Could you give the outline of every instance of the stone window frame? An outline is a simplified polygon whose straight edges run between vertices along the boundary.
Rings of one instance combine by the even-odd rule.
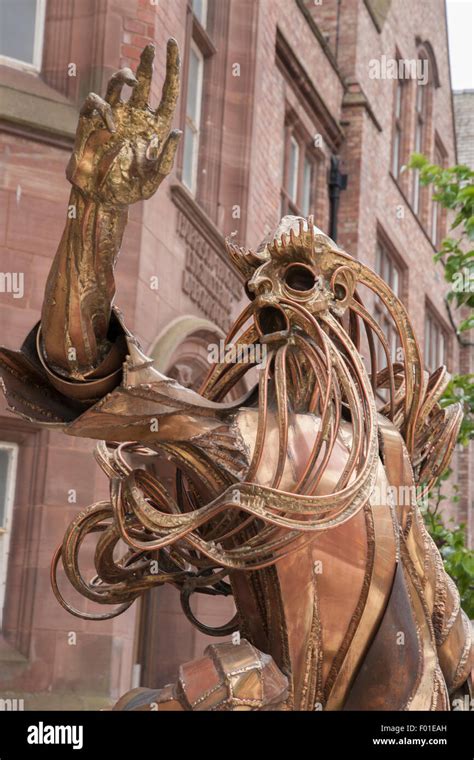
[[[9,559],[7,571],[7,579],[0,637],[17,653],[28,659],[32,632],[36,579],[36,567],[39,560],[42,511],[41,506],[44,502],[46,465],[47,461],[49,432],[25,420],[0,416],[0,440],[18,445],[18,454],[16,485],[13,503]]]
[[[0,439],[0,451],[5,451],[9,452],[7,463],[5,490],[4,491],[4,505],[2,511],[2,519],[0,523],[0,628],[2,621],[6,587],[8,572],[8,561],[13,519],[13,511],[18,471],[18,457],[19,445],[17,442]]]

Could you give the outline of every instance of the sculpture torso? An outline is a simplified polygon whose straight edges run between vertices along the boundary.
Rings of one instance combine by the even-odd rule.
[[[339,527],[314,535],[307,545],[283,558],[276,565],[249,573],[234,572],[231,576],[235,600],[242,622],[240,632],[260,650],[270,653],[290,681],[290,693],[285,708],[295,710],[342,709],[348,698],[357,673],[389,603],[400,554],[398,534],[400,524],[398,516],[409,511],[410,505],[404,505],[398,515],[390,495],[389,484],[383,463],[379,461],[376,488],[366,507]],[[297,414],[290,426],[287,456],[281,486],[282,490],[291,490],[300,478],[321,421],[314,415]],[[407,656],[401,692],[392,684],[393,709],[402,709],[401,700],[418,699],[419,709],[432,709],[432,692],[420,697],[416,673],[420,645],[413,649],[413,640],[404,650]],[[351,439],[351,425],[344,422],[316,493],[331,493],[349,454]],[[269,422],[264,455],[255,480],[265,486],[271,482],[278,457],[277,420],[274,415]],[[237,424],[250,460],[255,445],[257,410],[241,409],[237,415]],[[425,616],[418,611],[419,620],[409,604],[405,581],[399,578],[400,590],[397,599],[400,617],[426,634],[427,626]],[[395,636],[386,645],[383,666],[388,671],[397,653]],[[388,697],[380,680],[379,709],[387,709]],[[446,709],[447,695],[442,688],[437,709]],[[433,646],[426,640],[424,658],[433,654]]]

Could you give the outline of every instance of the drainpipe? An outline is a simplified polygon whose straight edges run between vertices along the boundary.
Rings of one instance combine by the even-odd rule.
[[[337,237],[338,209],[341,190],[347,189],[347,174],[342,174],[339,168],[340,160],[338,156],[332,156],[329,174],[328,183],[330,210],[330,226],[329,235],[336,243]]]

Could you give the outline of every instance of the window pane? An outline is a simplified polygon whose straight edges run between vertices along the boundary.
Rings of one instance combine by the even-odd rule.
[[[435,371],[438,367],[446,363],[446,335],[443,327],[432,314],[427,314],[425,320],[425,346],[424,355],[426,368],[431,372]]]
[[[12,58],[32,64],[34,60],[34,44],[36,13],[37,0],[0,0],[0,54]]]
[[[383,249],[382,258],[382,277],[388,286],[390,286],[391,277],[390,274],[391,265],[390,260],[384,249]]]
[[[400,152],[401,134],[399,128],[397,127],[395,131],[394,139],[393,152],[392,172],[395,178],[399,177]]]
[[[425,334],[424,357],[425,365],[429,370],[431,366],[430,357],[431,331],[431,322],[429,316],[426,316],[425,321]]]
[[[186,120],[184,132],[183,163],[183,181],[191,191],[195,193],[199,143],[199,132],[201,113],[203,66],[203,58],[199,51],[193,46],[190,51],[187,86],[186,107]]]
[[[0,448],[0,527],[5,527],[6,515],[6,506],[7,508],[6,500],[8,492],[8,482],[7,482],[9,470],[9,465],[11,454],[11,450],[2,448]]]
[[[431,234],[431,238],[434,245],[438,244],[438,237],[437,233],[438,229],[438,204],[435,200],[432,203],[432,217]]]
[[[188,118],[198,127],[199,123],[201,96],[202,66],[202,59],[194,48],[191,48],[190,53],[187,90],[187,104],[186,113]]]
[[[382,259],[382,251],[380,245],[377,245],[376,254],[376,272],[381,275]]]
[[[432,369],[435,370],[439,365],[439,352],[440,332],[439,327],[432,321],[431,331],[432,335],[431,344],[431,355]]]
[[[442,331],[441,330],[439,334],[438,353],[438,358],[437,365],[440,366],[444,364],[445,364],[445,340],[444,335]]]
[[[297,200],[297,186],[298,174],[299,152],[299,146],[295,139],[291,136],[290,141],[290,147],[289,164],[288,175],[287,190],[290,198],[295,204]]]
[[[183,181],[190,190],[194,191],[194,154],[197,147],[196,143],[197,141],[197,135],[192,130],[189,125],[185,125],[184,142],[183,171]]]
[[[392,280],[391,287],[394,293],[398,296],[399,294],[399,274],[397,268],[394,266],[392,266]]]
[[[207,19],[207,0],[193,0],[192,6],[194,14],[204,28],[206,27]]]
[[[416,108],[417,112],[421,114],[423,110],[424,98],[424,85],[420,84],[417,85],[416,104]]]
[[[397,120],[401,115],[402,97],[402,85],[400,81],[399,81],[397,86],[396,95],[395,112]]]
[[[415,151],[417,152],[421,152],[422,146],[422,126],[421,122],[418,121],[416,126],[415,143]]]
[[[420,193],[419,180],[419,171],[415,170],[414,176],[413,195],[413,211],[417,214],[419,210],[419,197]]]
[[[304,216],[309,216],[312,200],[311,194],[312,187],[313,171],[313,167],[312,162],[305,157],[304,168],[303,184],[302,203],[302,212]]]

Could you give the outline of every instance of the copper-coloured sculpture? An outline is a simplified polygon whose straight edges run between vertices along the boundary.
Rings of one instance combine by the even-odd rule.
[[[114,270],[130,203],[149,198],[170,171],[180,133],[170,129],[179,89],[179,59],[176,41],[169,40],[163,97],[156,112],[148,106],[154,46],[145,48],[136,75],[124,68],[111,78],[105,99],[90,94],[81,112],[74,151],[67,170],[75,214],[70,214],[47,284],[41,322],[32,330],[19,352],[1,349],[0,366],[9,407],[23,417],[72,435],[98,439],[96,459],[110,479],[110,500],[86,508],[71,524],[53,561],[52,585],[59,602],[74,615],[102,619],[117,615],[149,588],[168,582],[180,590],[184,611],[202,631],[220,636],[239,631],[243,640],[209,647],[202,659],[183,665],[176,683],[159,690],[137,689],[122,697],[115,709],[159,710],[449,710],[454,697],[469,689],[470,633],[453,581],[445,574],[441,557],[425,528],[417,501],[447,466],[462,416],[457,404],[443,410],[437,402],[449,378],[444,367],[428,377],[404,306],[378,275],[340,249],[308,219],[285,216],[274,234],[253,252],[227,242],[228,255],[245,280],[250,301],[227,336],[227,343],[264,346],[267,353],[263,366],[225,362],[212,366],[199,394],[158,373],[113,308]],[[238,614],[228,625],[212,631],[194,618],[188,600],[193,592],[234,595]],[[59,561],[73,586],[88,600],[119,607],[98,616],[77,611],[63,599],[55,579]],[[385,308],[396,332],[405,361],[393,363],[384,334],[361,299],[364,288]],[[90,581],[82,577],[77,556],[88,534],[97,533],[96,576]],[[171,493],[153,472],[135,465],[140,456],[145,463],[161,456],[175,468],[176,486]],[[243,399],[226,403],[226,396],[248,372],[259,378]],[[124,104],[120,97],[123,84],[133,85],[131,100]],[[119,561],[114,550],[121,541],[129,548]],[[383,369],[377,367],[378,343],[385,356]]]

